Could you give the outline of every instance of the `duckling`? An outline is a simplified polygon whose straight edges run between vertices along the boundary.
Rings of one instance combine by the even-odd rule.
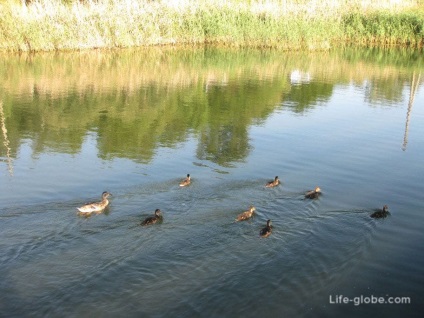
[[[158,222],[160,220],[162,220],[162,217],[160,209],[156,209],[154,214],[156,215],[148,217],[141,223],[142,226],[154,224]]]
[[[246,211],[238,215],[235,221],[241,221],[246,220],[252,217],[253,214],[255,210],[256,210],[254,206],[250,206],[249,210]]]
[[[191,179],[190,174],[187,174],[187,177],[180,182],[179,186],[184,187],[184,186],[188,186],[191,182]]]
[[[262,230],[261,228],[260,235],[260,236],[265,238],[269,236],[272,233],[271,220],[267,220],[267,225]]]
[[[275,176],[275,179],[272,181],[267,182],[267,185],[266,183],[265,187],[270,188],[270,187],[274,187],[280,184],[280,180],[279,180],[278,176]]]
[[[108,192],[106,191],[102,193],[102,201],[98,202],[89,203],[78,208],[78,214],[83,215],[87,215],[94,212],[99,213],[103,211],[109,204],[109,200],[107,198],[112,195]]]
[[[321,189],[318,187],[317,187],[313,190],[311,190],[305,193],[305,198],[311,199],[315,199],[319,197],[320,194],[321,196]]]
[[[390,213],[388,210],[388,206],[386,205],[385,204],[381,210],[379,209],[377,210],[373,213],[371,215],[372,218],[383,218],[387,217]]]

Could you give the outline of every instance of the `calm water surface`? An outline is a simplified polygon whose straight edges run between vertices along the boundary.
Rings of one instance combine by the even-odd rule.
[[[3,55],[0,65],[0,316],[5,317],[258,317],[358,317],[420,317],[424,309],[424,210],[423,206],[424,102],[424,59],[422,53],[397,50],[353,50],[308,54],[291,54],[275,51],[239,51],[206,48],[29,55]],[[99,198],[104,189],[113,193],[110,206],[101,214],[86,218],[77,216],[76,207]],[[164,223],[142,228],[139,223],[157,208],[163,211]],[[256,213],[250,221],[234,223],[235,217],[251,205],[256,206]],[[361,297],[410,302],[406,304],[359,304]],[[371,212],[387,203],[391,214],[385,219],[371,219]],[[304,191],[320,186],[324,194],[318,200],[304,200]],[[270,238],[259,238],[259,231],[270,218],[274,229]],[[283,184],[271,190],[263,186],[278,174]],[[193,184],[181,189],[177,183],[190,172]],[[340,294],[353,301],[340,305]]]

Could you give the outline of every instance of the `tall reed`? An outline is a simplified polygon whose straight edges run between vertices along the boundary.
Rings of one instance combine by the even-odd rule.
[[[193,44],[214,43],[235,46],[270,47],[290,49],[308,48],[313,49],[327,48],[336,43],[374,43],[419,45],[423,43],[424,7],[421,0],[381,0],[377,1],[365,0],[328,0],[324,1],[312,0],[212,0],[208,1],[180,0],[137,1],[127,0],[87,0],[83,1],[33,0],[29,4],[8,0],[0,4],[0,49],[15,51],[70,50],[92,48],[110,48],[173,44]]]

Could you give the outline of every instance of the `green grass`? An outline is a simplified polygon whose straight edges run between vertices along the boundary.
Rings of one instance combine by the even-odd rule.
[[[346,36],[349,41],[356,43],[361,43],[383,45],[399,45],[418,46],[423,44],[424,34],[424,19],[422,14],[412,13],[401,13],[396,15],[384,12],[379,12],[366,15],[362,15],[358,13],[354,13],[344,16],[343,20],[343,24]]]
[[[272,47],[287,49],[323,49],[344,44],[377,45],[397,45],[422,46],[424,37],[424,13],[422,1],[406,1],[396,2],[392,0],[368,1],[352,0],[324,1],[302,0],[239,0],[225,1],[221,0],[201,1],[190,0],[158,1],[101,0],[83,1],[36,0],[25,6],[18,2],[10,0],[0,2],[0,50],[25,51],[77,50],[91,48],[112,48],[178,44],[198,44],[211,43],[231,46]]]

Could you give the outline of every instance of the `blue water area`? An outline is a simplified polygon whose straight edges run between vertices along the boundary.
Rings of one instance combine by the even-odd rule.
[[[384,64],[371,60],[368,50],[352,61],[346,52],[306,54],[300,61],[287,53],[242,52],[225,53],[204,51],[199,67],[199,52],[185,54],[184,65],[178,52],[163,52],[170,58],[148,63],[152,69],[134,63],[134,78],[101,85],[129,56],[113,53],[114,63],[89,64],[88,71],[74,67],[77,57],[64,55],[36,62],[41,70],[49,60],[59,71],[65,62],[71,74],[56,77],[47,71],[34,72],[30,61],[12,56],[5,62],[20,68],[23,75],[22,87],[15,89],[3,72],[1,111],[2,137],[0,171],[0,316],[5,317],[257,317],[401,317],[420,317],[424,308],[423,204],[424,100],[422,61],[410,59],[403,64],[390,61],[391,51],[378,53],[388,58]],[[89,201],[99,201],[104,190],[112,193],[109,206],[101,213],[86,217],[78,215],[76,208]],[[154,214],[156,207],[162,211],[163,221],[149,226],[140,226],[141,221]],[[252,219],[235,223],[236,216],[251,206],[257,208]],[[379,219],[370,218],[371,213],[387,204],[390,215]],[[303,194],[317,186],[323,191],[317,200],[306,199]],[[272,234],[266,239],[258,235],[268,219],[272,221]],[[273,189],[264,186],[277,175],[282,183]],[[178,185],[188,172],[192,183],[185,188]],[[137,51],[129,55],[137,61]],[[371,303],[378,296],[380,303]]]

